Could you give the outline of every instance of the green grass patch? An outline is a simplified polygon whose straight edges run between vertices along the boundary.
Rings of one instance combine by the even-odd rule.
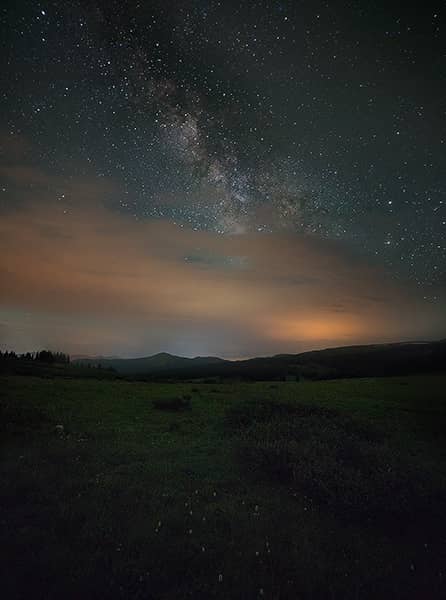
[[[445,509],[445,490],[442,481],[434,481],[431,472],[417,465],[401,452],[389,445],[383,433],[360,421],[333,409],[309,404],[262,400],[242,403],[229,407],[226,421],[238,427],[236,444],[238,458],[248,473],[267,477],[273,483],[292,485],[311,502],[317,502],[336,514],[349,519],[355,517],[387,527],[415,518],[420,512],[429,513],[433,527]]]
[[[4,552],[0,565],[3,596],[9,598],[126,598],[162,600],[173,598],[335,598],[445,598],[446,533],[443,489],[446,478],[446,428],[445,377],[434,376],[307,383],[156,383],[5,377],[1,379],[2,451],[0,462],[0,534]],[[158,408],[153,404],[191,396],[192,410]]]

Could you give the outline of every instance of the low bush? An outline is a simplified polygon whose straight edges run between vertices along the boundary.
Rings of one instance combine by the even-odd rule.
[[[172,411],[178,411],[191,409],[191,395],[183,395],[182,397],[178,397],[157,399],[153,401],[153,407],[159,410]]]
[[[170,433],[174,433],[179,432],[181,428],[179,423],[175,421],[170,423],[169,424],[167,430]]]

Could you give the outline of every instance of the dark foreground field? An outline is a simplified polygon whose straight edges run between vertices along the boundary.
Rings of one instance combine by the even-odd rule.
[[[1,595],[5,598],[128,598],[161,600],[167,598],[414,598],[446,598],[446,435],[446,376],[343,380],[314,383],[208,384],[150,384],[129,382],[8,377],[0,379],[2,452],[0,474]]]

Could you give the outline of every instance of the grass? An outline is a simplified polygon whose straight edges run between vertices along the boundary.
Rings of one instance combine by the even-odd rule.
[[[222,598],[441,598],[445,596],[446,533],[443,490],[446,478],[445,403],[446,376],[417,377],[332,381],[313,383],[153,384],[107,381],[6,377],[0,380],[2,454],[0,464],[0,533],[2,541],[1,583],[5,598]]]
[[[389,444],[382,433],[335,410],[311,404],[270,401],[251,402],[241,403],[229,408],[227,418],[229,424],[239,422],[236,438],[239,459],[246,467],[248,472],[266,478],[273,483],[292,486],[311,503],[315,502],[330,509],[336,515],[349,519],[356,518],[386,528],[417,516],[421,510],[438,518],[446,507],[440,499],[445,496],[442,482],[434,480],[429,470],[423,469]],[[437,521],[431,519],[432,526],[436,527]]]

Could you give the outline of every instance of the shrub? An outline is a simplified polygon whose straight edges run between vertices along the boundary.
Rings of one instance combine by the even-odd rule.
[[[167,398],[157,399],[153,401],[153,407],[159,410],[174,411],[179,411],[184,410],[191,409],[191,395],[184,395],[181,397]]]

